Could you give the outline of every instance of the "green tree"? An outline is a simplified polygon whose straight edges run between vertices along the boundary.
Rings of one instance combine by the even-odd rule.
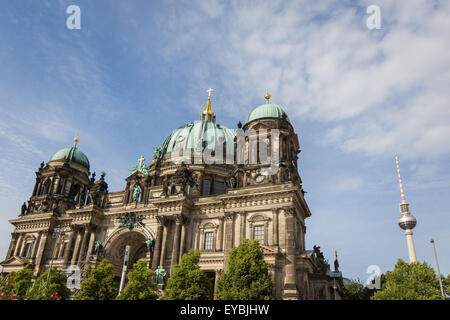
[[[26,265],[26,266],[17,272],[13,272],[7,275],[5,280],[6,284],[3,293],[8,296],[15,299],[24,299],[26,295],[28,289],[31,287],[33,278],[33,273],[32,269],[30,265]]]
[[[148,262],[142,259],[133,265],[133,271],[127,274],[128,282],[118,298],[120,300],[156,300],[158,296],[155,292],[156,286],[153,280],[154,273],[148,266]]]
[[[251,241],[247,239],[243,239],[239,246],[231,250],[228,262],[227,271],[220,274],[218,281],[218,286],[215,298],[218,300],[270,300],[275,298],[274,286],[268,271],[268,265],[264,260],[263,253],[259,247],[258,240]]]
[[[180,264],[174,266],[173,272],[169,279],[162,299],[169,300],[209,300],[212,288],[212,282],[205,273],[199,268],[198,264],[200,257],[200,252],[197,250],[190,250],[187,254],[183,255]]]
[[[112,300],[116,298],[118,291],[118,285],[117,281],[115,281],[113,273],[113,266],[106,260],[102,260],[100,264],[94,269],[89,265],[87,266],[86,271],[86,278],[82,281],[81,285],[81,289],[79,293],[75,296],[75,300]]]
[[[382,286],[382,289],[375,293],[371,299],[376,300],[432,300],[441,299],[438,280],[434,269],[425,262],[421,263],[420,262],[408,263],[399,258],[396,264],[393,271],[386,272],[385,277],[385,282]]]
[[[41,274],[31,287],[27,291],[26,297],[30,300],[66,300],[70,294],[70,290],[66,287],[67,283],[67,276],[60,270],[54,267],[52,267],[49,279],[48,280],[48,286],[46,285],[49,271],[47,270],[45,273]]]
[[[357,279],[344,280],[344,286],[342,290],[341,296],[343,300],[370,300],[370,297],[373,295],[374,291],[369,289],[363,284],[359,278]]]

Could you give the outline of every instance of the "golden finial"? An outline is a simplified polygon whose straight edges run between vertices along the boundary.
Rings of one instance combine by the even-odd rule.
[[[271,97],[270,93],[267,92],[264,97],[265,97],[265,98],[267,101],[268,104]]]
[[[215,115],[212,111],[211,106],[211,94],[214,90],[211,88],[210,88],[205,92],[208,92],[208,99],[205,110],[202,113],[201,118],[204,120],[206,120],[211,121],[214,117],[215,119]]]
[[[75,137],[73,141],[74,141],[75,145],[76,146],[79,141],[79,138],[77,137]]]

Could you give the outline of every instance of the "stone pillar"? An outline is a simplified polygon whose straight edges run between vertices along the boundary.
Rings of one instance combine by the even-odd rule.
[[[90,232],[90,236],[88,246],[87,254],[86,259],[88,260],[93,251],[95,240],[95,233],[96,229],[95,226],[92,226]]]
[[[23,239],[20,251],[19,256],[24,257],[25,257],[25,250],[27,246],[27,244]]]
[[[20,233],[14,250],[14,256],[18,256],[20,254],[23,240],[23,235],[24,237],[23,233]]]
[[[195,235],[195,239],[194,248],[196,249],[200,249],[200,235],[201,231],[199,227],[200,222],[201,221],[197,220],[194,226],[194,228],[195,228],[193,232]]]
[[[246,212],[241,212],[240,215],[240,243],[246,236]]]
[[[153,255],[152,268],[155,269],[158,267],[160,259],[161,254],[162,240],[163,228],[164,228],[162,219],[161,217],[157,217],[158,225],[156,234],[154,254]]]
[[[272,216],[273,238],[273,244],[274,246],[278,246],[279,244],[279,235],[278,216],[278,209],[273,209],[272,212],[273,218]]]
[[[225,229],[224,250],[224,268],[226,269],[228,257],[230,252],[233,245],[234,227],[234,222],[233,224],[234,217],[234,213],[226,213],[225,216]]]
[[[89,232],[88,233],[89,229],[88,226],[85,226],[83,232],[83,236],[81,244],[79,251],[78,259],[78,263],[80,263],[83,259],[84,249],[86,245]]]
[[[42,260],[47,242],[48,234],[49,236],[49,231],[47,230],[43,231],[42,230],[41,234],[38,252],[37,253],[35,265],[35,275],[39,274],[41,271],[41,266]]]
[[[76,233],[74,230],[69,233],[69,240],[63,256],[63,266],[67,266],[69,259],[70,250],[72,246],[72,244],[75,238],[76,234]]]
[[[295,253],[295,243],[294,234],[295,230],[294,225],[295,222],[294,217],[295,212],[291,208],[283,209],[284,213],[286,230],[285,235],[286,240],[285,243],[286,258],[285,265],[285,282],[283,290],[283,299],[297,299],[299,295],[298,289],[296,283],[296,276]]]
[[[184,252],[185,245],[186,225],[186,221],[182,221],[181,230],[180,250],[179,252],[178,263],[180,262]]]
[[[223,247],[223,236],[224,222],[223,218],[220,218],[219,223],[219,229],[216,244],[216,250],[218,251],[222,251]]]
[[[17,240],[17,234],[15,233],[11,233],[11,240],[6,257],[9,258],[13,254]]]
[[[60,183],[60,176],[55,176],[57,177],[53,180],[55,180],[52,192],[54,194],[56,194]]]
[[[63,266],[66,267],[69,260],[70,248],[72,248],[72,244],[75,238],[76,234],[76,232],[75,231],[71,231],[69,234],[69,241],[67,242],[67,246],[65,252],[64,250],[63,261]]]
[[[220,274],[220,270],[215,270],[214,288],[214,295],[217,292],[218,280]]]
[[[78,260],[78,255],[80,247],[81,239],[82,235],[81,234],[81,230],[76,230],[75,233],[76,233],[76,237],[75,246],[73,252],[71,261],[71,265],[73,265],[77,264]]]
[[[175,227],[173,245],[171,259],[170,274],[172,274],[173,269],[174,265],[178,262],[179,251],[180,245],[180,233],[182,221],[182,216],[178,214],[175,218]]]
[[[42,236],[41,233],[39,233],[37,238],[34,243],[31,255],[31,258],[35,258],[37,254],[37,250],[38,250],[41,237]]]
[[[72,186],[72,182],[73,178],[70,176],[69,176],[65,183],[64,190],[62,190],[62,194],[67,196],[69,194],[71,186]]]
[[[166,244],[167,234],[167,225],[168,224],[164,223],[162,242],[161,248],[161,252],[159,265],[163,267],[165,255]]]

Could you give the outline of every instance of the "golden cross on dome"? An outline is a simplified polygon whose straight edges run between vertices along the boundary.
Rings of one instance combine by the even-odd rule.
[[[211,96],[211,94],[214,90],[211,88],[210,88],[207,90],[208,94],[209,99]]]
[[[142,154],[141,156],[138,160],[139,164],[139,168],[143,167],[142,166],[142,163],[146,160],[143,156]]]

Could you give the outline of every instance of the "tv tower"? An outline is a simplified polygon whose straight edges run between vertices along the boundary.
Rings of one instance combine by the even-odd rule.
[[[398,224],[405,232],[407,243],[409,255],[410,263],[417,261],[416,256],[414,244],[412,235],[413,235],[411,230],[415,227],[417,222],[415,217],[410,214],[409,209],[409,204],[405,200],[405,199],[400,171],[398,157],[396,153],[395,155],[396,163],[399,182],[402,201],[400,205],[400,209],[401,215],[398,220]]]

